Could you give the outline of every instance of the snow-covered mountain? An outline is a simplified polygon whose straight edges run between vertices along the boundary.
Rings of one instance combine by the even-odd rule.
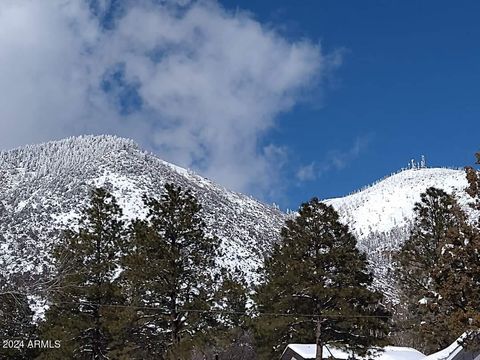
[[[396,294],[390,277],[392,254],[405,240],[409,234],[414,216],[413,206],[420,200],[420,196],[428,187],[436,187],[456,196],[459,202],[467,212],[472,211],[468,205],[470,199],[465,190],[467,182],[464,170],[441,168],[416,168],[401,171],[385,178],[358,192],[344,197],[325,200],[338,211],[343,222],[349,225],[351,229],[357,236],[359,247],[367,253],[373,266],[377,286],[393,296]]]
[[[130,140],[109,136],[82,136],[0,152],[0,254],[0,269],[8,273],[19,270],[41,272],[46,265],[51,247],[58,237],[59,229],[71,226],[88,199],[88,191],[94,186],[106,186],[117,197],[127,219],[145,216],[141,195],[160,196],[164,183],[171,182],[191,190],[203,206],[203,212],[209,231],[220,237],[224,254],[219,261],[228,267],[238,266],[245,271],[249,280],[255,280],[257,269],[273,243],[279,239],[279,232],[287,216],[275,207],[264,204],[248,196],[233,192],[192,172],[166,162],[154,155],[142,150]],[[391,253],[407,238],[413,216],[413,206],[420,198],[421,193],[431,186],[439,187],[458,196],[463,205],[469,201],[464,189],[467,185],[463,170],[424,168],[403,171],[388,177],[365,189],[349,196],[325,200],[339,211],[342,221],[348,224],[358,237],[360,248],[366,251],[375,272],[377,286],[396,296],[389,277]]]
[[[127,219],[145,216],[142,194],[159,197],[166,182],[172,182],[192,191],[203,207],[204,218],[210,232],[214,233],[221,239],[224,256],[219,261],[229,267],[239,266],[252,281],[255,277],[255,271],[274,240],[278,238],[278,230],[282,225],[286,215],[273,206],[266,205],[248,196],[230,191],[192,172],[166,162],[157,157],[141,150],[133,141],[110,136],[83,136],[37,145],[27,146],[9,151],[0,152],[0,244],[3,255],[1,268],[11,272],[16,269],[41,271],[52,245],[58,235],[58,230],[71,225],[88,199],[88,191],[94,186],[106,186],[117,198]]]
[[[464,190],[467,186],[466,176],[464,170],[458,170],[443,168],[419,168],[404,170],[392,175],[361,191],[344,197],[327,200],[326,202],[334,206],[341,215],[342,219],[361,237],[367,236],[373,232],[385,232],[397,227],[403,227],[409,224],[413,216],[413,205],[420,200],[420,194],[430,187],[436,187],[456,196],[463,203],[468,202],[468,196]]]

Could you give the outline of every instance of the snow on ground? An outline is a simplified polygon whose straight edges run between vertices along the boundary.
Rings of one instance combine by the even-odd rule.
[[[145,179],[138,179],[138,177],[128,176],[117,174],[107,171],[106,171],[104,175],[98,177],[92,180],[90,184],[96,187],[102,187],[111,188],[111,191],[117,200],[118,204],[122,210],[124,220],[130,220],[138,218],[142,219],[146,217],[147,211],[142,201],[142,197],[145,193],[145,189],[140,185],[142,180],[145,181]]]
[[[291,349],[301,356],[306,359],[314,359],[316,355],[316,344],[290,344],[286,347]],[[323,351],[324,357],[328,356],[332,356],[337,359],[348,359],[351,355],[345,351],[329,346],[323,346]]]
[[[365,360],[369,359],[378,360],[418,360],[426,358],[424,354],[412,348],[404,347],[387,346],[383,348],[383,351],[376,352],[373,356],[361,357],[356,356],[356,358]],[[291,344],[286,347],[291,349],[301,356],[306,359],[314,359],[316,355],[316,344]],[[323,358],[332,356],[336,359],[346,360],[352,357],[352,354],[343,350],[330,346],[323,346]]]
[[[464,333],[448,347],[435,353],[428,355],[425,360],[446,360],[451,359],[455,356],[462,350],[462,346],[458,343],[461,341],[466,337],[466,333]]]
[[[383,349],[384,351],[379,353],[374,359],[379,360],[415,360],[424,359],[425,355],[417,350],[412,348],[406,347],[387,346]]]

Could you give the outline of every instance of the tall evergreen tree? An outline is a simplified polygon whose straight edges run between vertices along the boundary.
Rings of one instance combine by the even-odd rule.
[[[480,231],[466,222],[460,228],[450,228],[441,249],[442,254],[434,275],[435,292],[431,299],[425,304],[427,308],[427,315],[422,324],[422,332],[427,334],[437,342],[439,337],[451,334],[450,343],[466,331],[468,334],[463,340],[463,344],[476,350],[480,347],[480,340],[478,332],[480,328],[480,315],[478,311],[480,307]],[[443,348],[443,344],[436,349]]]
[[[145,357],[154,355],[159,359],[187,359],[196,341],[214,325],[214,317],[202,312],[211,310],[215,299],[213,292],[219,280],[215,275],[215,257],[218,250],[219,242],[217,238],[206,235],[205,224],[200,215],[201,207],[189,190],[185,191],[172,184],[166,184],[164,193],[159,200],[146,197],[144,202],[148,208],[148,215],[146,221],[136,221],[132,227],[132,235],[128,254],[123,260],[123,281],[128,289],[129,299],[133,305],[143,308],[133,317],[133,327],[137,349],[144,348]]]
[[[473,258],[478,251],[473,250],[478,246],[477,233],[466,221],[466,216],[452,196],[439,189],[431,188],[421,195],[421,202],[416,204],[414,210],[416,215],[410,236],[401,248],[395,259],[396,273],[405,310],[405,319],[399,328],[416,340],[415,345],[428,353],[440,350],[450,344],[469,327],[468,323],[471,316],[467,309],[469,303],[473,304],[473,299],[478,296],[473,289],[475,283],[474,274],[466,269],[473,267],[478,268]],[[470,296],[464,296],[464,291],[468,291]]]
[[[441,260],[438,264],[435,281],[438,287],[436,299],[430,304],[429,309],[437,314],[435,319],[438,324],[442,324],[444,328],[457,336],[467,330],[467,334],[463,341],[465,346],[478,349],[480,345],[480,338],[478,330],[480,326],[480,315],[478,311],[480,307],[480,216],[474,221],[465,221],[460,228],[449,229],[441,251],[442,255]],[[480,176],[478,170],[473,167],[465,167],[468,186],[465,191],[474,200],[470,205],[476,212],[480,211]],[[480,152],[475,153],[476,164],[480,164]]]
[[[272,255],[265,263],[265,282],[258,288],[256,299],[260,313],[256,328],[262,358],[269,359],[280,354],[287,344],[293,342],[317,342],[317,359],[321,359],[323,345],[331,344],[361,353],[366,352],[371,345],[385,345],[388,326],[388,314],[381,303],[384,295],[371,290],[372,274],[368,271],[366,257],[356,248],[356,239],[349,231],[348,227],[340,223],[338,215],[332,207],[314,199],[301,205],[298,216],[292,220],[288,220],[281,233],[282,240],[274,246]],[[262,313],[278,313],[286,316],[261,316]]]
[[[439,251],[449,228],[458,227],[465,220],[457,203],[454,198],[441,189],[431,187],[421,194],[421,201],[415,204],[414,210],[415,216],[413,227],[409,237],[402,246],[399,253],[396,257],[397,273],[401,288],[406,297],[406,300],[410,299],[411,301],[416,302],[422,298],[424,293],[431,291],[432,281],[432,273],[441,255]]]
[[[109,359],[121,345],[117,331],[121,331],[122,314],[121,309],[114,306],[121,304],[120,288],[115,280],[119,267],[119,257],[124,239],[124,224],[121,218],[122,212],[114,197],[103,188],[93,189],[90,204],[83,211],[79,224],[79,229],[66,231],[61,242],[55,249],[53,254],[58,267],[58,276],[56,289],[49,299],[51,305],[46,314],[46,320],[42,325],[42,338],[61,340],[61,348],[57,350],[48,349],[40,355],[42,359]]]

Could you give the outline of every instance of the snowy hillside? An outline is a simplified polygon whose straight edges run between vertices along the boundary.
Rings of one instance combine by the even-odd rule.
[[[144,216],[145,212],[141,198],[143,194],[159,196],[165,183],[172,182],[185,188],[191,189],[203,206],[203,212],[209,231],[216,234],[222,241],[223,256],[219,259],[220,263],[232,268],[237,266],[245,271],[249,280],[256,280],[255,270],[262,264],[263,257],[270,251],[273,242],[278,240],[280,230],[287,216],[274,207],[266,205],[248,196],[233,192],[192,172],[166,162],[157,157],[142,150],[130,140],[109,136],[83,136],[0,152],[0,245],[4,256],[0,258],[1,269],[8,273],[18,270],[40,272],[48,265],[48,255],[52,245],[58,237],[59,230],[71,225],[88,198],[88,191],[94,186],[105,186],[116,195],[127,219]],[[407,237],[413,217],[413,205],[428,187],[435,186],[456,194],[464,205],[469,201],[463,189],[467,186],[463,170],[426,168],[403,171],[391,176],[360,192],[341,198],[325,200],[339,211],[342,221],[348,224],[358,237],[360,249],[366,251],[375,273],[375,284],[395,298],[395,291],[390,280],[391,255]]]
[[[366,236],[374,231],[381,232],[389,231],[395,227],[403,227],[409,224],[413,216],[413,208],[415,203],[420,200],[420,194],[430,187],[440,188],[448,193],[457,195],[463,202],[467,201],[467,195],[464,190],[467,186],[464,170],[458,170],[439,168],[422,168],[405,170],[391,176],[360,192],[344,197],[327,200],[326,202],[334,206],[340,213],[344,221],[349,224],[359,237]]]
[[[132,141],[110,136],[84,136],[36,145],[28,146],[0,153],[0,243],[6,255],[1,260],[3,269],[8,272],[16,269],[42,271],[49,251],[58,234],[58,230],[71,224],[88,197],[88,191],[94,186],[107,186],[118,199],[126,218],[141,217],[145,214],[141,198],[143,194],[160,196],[164,183],[171,182],[192,190],[202,205],[209,231],[216,234],[222,241],[223,257],[218,261],[230,267],[238,266],[247,273],[249,280],[255,277],[254,271],[261,263],[273,240],[277,239],[279,230],[286,216],[275,208],[263,204],[247,196],[232,192],[191,172],[168,163],[151,154],[143,151]]]
[[[413,208],[415,203],[420,200],[420,195],[429,187],[436,187],[455,195],[465,210],[469,211],[467,204],[469,200],[468,196],[464,190],[467,186],[464,170],[459,170],[440,168],[422,168],[405,170],[388,177],[361,191],[345,197],[325,200],[338,211],[343,222],[349,225],[358,238],[359,247],[367,253],[376,276],[375,284],[395,298],[395,291],[391,280],[391,264],[392,252],[398,249],[408,236],[414,216]]]

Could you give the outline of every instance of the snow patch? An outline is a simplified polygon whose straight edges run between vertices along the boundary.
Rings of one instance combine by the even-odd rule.
[[[426,358],[424,354],[412,348],[404,347],[387,346],[381,349],[372,349],[375,355],[363,357],[355,356],[355,358],[365,360],[371,359],[380,360],[418,360]],[[294,351],[299,355],[306,359],[314,359],[316,355],[316,344],[291,344],[286,347]],[[332,356],[336,359],[346,360],[352,358],[353,354],[332,346],[323,346],[323,357],[326,358]]]

